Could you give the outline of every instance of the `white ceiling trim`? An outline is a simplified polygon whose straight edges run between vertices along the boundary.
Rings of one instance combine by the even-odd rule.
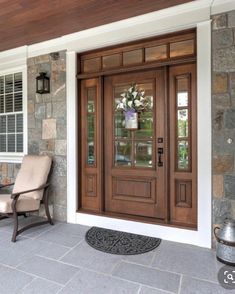
[[[121,42],[126,42],[136,40],[141,38],[159,35],[178,30],[195,27],[197,24],[210,19],[211,14],[215,14],[230,10],[235,9],[235,0],[197,0],[188,3],[153,12],[138,16],[104,25],[79,32],[62,36],[57,38],[27,46],[24,46],[9,50],[0,52],[0,70],[4,70],[8,68],[26,64],[28,58],[57,51],[64,50],[80,52],[117,44]],[[130,28],[127,33],[126,28]]]

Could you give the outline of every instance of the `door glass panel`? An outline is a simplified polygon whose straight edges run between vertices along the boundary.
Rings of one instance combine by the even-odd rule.
[[[173,43],[170,44],[170,57],[176,57],[181,56],[194,54],[194,40],[187,40],[185,41],[181,41]]]
[[[188,92],[178,92],[177,95],[177,103],[178,107],[187,107],[188,105]]]
[[[123,65],[129,65],[142,63],[143,59],[143,51],[142,49],[138,49],[136,50],[128,51],[123,53]]]
[[[139,142],[136,142],[135,145],[135,166],[138,167],[151,167],[153,166],[152,153],[152,142],[150,141],[143,141]]]
[[[88,156],[87,160],[87,164],[90,165],[94,165],[95,160],[94,143],[94,130],[95,126],[94,121],[94,115],[88,115],[87,118],[87,136],[88,140],[87,145],[88,150],[87,151]]]
[[[155,61],[167,58],[167,46],[165,45],[160,45],[162,46],[157,46],[153,47],[145,48],[145,60],[146,62]]]
[[[123,113],[119,112],[120,113],[115,113],[114,118],[115,116],[115,137],[118,138],[130,138],[131,134],[130,130],[127,130],[125,127],[125,117]]]
[[[87,112],[90,113],[94,113],[95,111],[95,102],[96,92],[96,88],[94,87],[90,88],[88,88],[87,91]]]
[[[99,57],[95,58],[89,59],[83,61],[83,71],[86,73],[91,72],[95,72],[100,70],[101,66],[101,58]]]
[[[176,137],[177,152],[178,156],[176,160],[176,169],[181,170],[187,170],[190,168],[191,164],[189,160],[191,151],[189,148],[190,134],[189,129],[190,131],[190,113],[189,109],[190,105],[189,98],[190,100],[189,93],[190,89],[189,85],[190,79],[190,75],[186,74],[184,75],[176,77],[176,126],[177,130]]]
[[[132,145],[130,141],[125,142],[123,141],[116,141],[115,144],[115,166],[127,166],[131,167],[131,147]]]
[[[114,55],[103,56],[102,61],[102,65],[104,70],[105,69],[114,68],[120,66],[121,59],[121,55],[119,54],[112,54]]]
[[[143,97],[146,99],[148,107],[144,107],[144,109],[140,109],[138,113],[138,129],[130,130],[125,128],[125,110],[124,112],[125,107],[117,109],[118,104],[120,107],[120,102],[126,99],[123,95],[123,93],[126,93],[134,83],[135,82],[128,84],[114,87],[114,101],[113,105],[114,125],[115,147],[115,155],[114,159],[115,163],[115,166],[120,166],[118,165],[126,166],[150,168],[154,166],[152,154],[153,145],[154,129],[154,118],[153,111],[154,107],[153,102],[153,98],[154,88],[153,83],[141,83],[137,84],[138,91],[144,92]],[[130,99],[129,95],[127,99]],[[125,102],[122,103],[126,105]]]
[[[86,121],[87,127],[87,157],[86,161],[88,166],[94,166],[95,164],[96,159],[95,150],[95,131],[96,111],[96,87],[91,87],[87,88],[87,101],[86,105],[87,115],[87,123]]]
[[[178,137],[188,137],[188,109],[180,109],[182,110],[178,110]]]
[[[139,128],[135,133],[135,138],[137,139],[152,138],[153,136],[153,113],[151,112],[146,112],[139,115]]]
[[[188,145],[188,141],[178,141],[178,169],[188,169],[189,165],[189,154]]]

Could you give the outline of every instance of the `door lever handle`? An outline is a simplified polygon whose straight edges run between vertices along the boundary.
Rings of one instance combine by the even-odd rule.
[[[163,152],[163,148],[158,148],[158,166],[161,167],[163,166],[162,157]]]

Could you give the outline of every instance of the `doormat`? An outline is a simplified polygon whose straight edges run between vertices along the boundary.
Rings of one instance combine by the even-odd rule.
[[[140,235],[118,231],[96,227],[93,227],[87,231],[85,238],[87,243],[92,247],[97,250],[112,254],[123,255],[133,255],[145,253],[150,251],[154,249],[160,245],[162,239]]]

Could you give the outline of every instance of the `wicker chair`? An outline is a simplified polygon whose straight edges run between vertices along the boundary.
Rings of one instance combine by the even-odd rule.
[[[15,183],[4,185],[0,185],[0,189],[4,188],[8,186],[14,185],[13,189],[12,194],[0,194],[0,219],[8,218],[10,217],[14,219],[14,228],[12,238],[12,242],[16,242],[16,237],[24,231],[30,228],[44,224],[49,223],[53,226],[53,222],[50,215],[48,203],[48,191],[49,183],[47,182],[49,174],[51,167],[52,160],[49,156],[45,155],[40,156],[32,155],[26,155],[23,159],[21,167],[16,178]],[[28,225],[18,230],[18,216],[21,215],[27,216],[27,213],[39,211],[40,205],[42,203],[44,203],[47,220],[34,223]]]

